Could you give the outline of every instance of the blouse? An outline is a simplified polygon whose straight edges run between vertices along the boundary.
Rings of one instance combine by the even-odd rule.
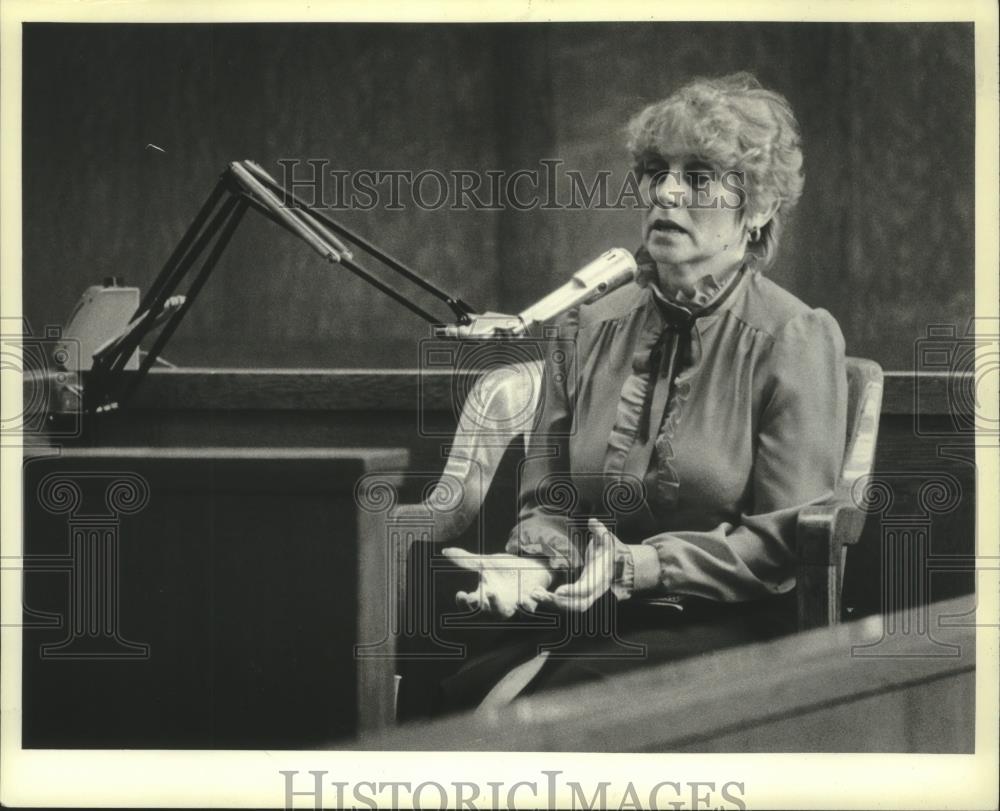
[[[650,595],[691,595],[719,601],[744,601],[787,592],[794,587],[794,537],[799,509],[830,494],[842,465],[846,428],[846,379],[843,338],[835,319],[823,309],[812,309],[754,269],[743,269],[700,317],[679,323],[650,285],[633,283],[564,317],[547,356],[539,417],[527,442],[519,489],[519,517],[506,547],[510,553],[545,557],[553,569],[571,571],[581,566],[588,539],[586,518],[597,517],[631,547],[635,590]],[[682,333],[676,363],[662,361],[671,332]]]

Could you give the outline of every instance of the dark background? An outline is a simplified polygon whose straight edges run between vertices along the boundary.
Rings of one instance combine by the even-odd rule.
[[[24,313],[37,335],[45,324],[63,324],[84,288],[113,273],[146,289],[228,161],[251,157],[277,175],[279,159],[326,159],[337,169],[535,169],[541,159],[557,159],[590,179],[598,169],[627,170],[623,126],[631,115],[693,76],[747,69],[788,97],[803,127],[807,188],[772,275],[809,304],[829,309],[841,324],[850,354],[872,357],[888,369],[913,369],[914,343],[932,323],[964,324],[973,312],[974,87],[972,25],[929,24],[629,24],[530,25],[26,25],[23,30]],[[364,283],[322,262],[305,246],[251,212],[206,289],[163,354],[183,366],[415,367],[424,323]],[[409,206],[401,211],[340,212],[335,215],[480,309],[518,311],[560,283],[569,272],[610,246],[636,247],[639,217],[634,211],[421,211]]]

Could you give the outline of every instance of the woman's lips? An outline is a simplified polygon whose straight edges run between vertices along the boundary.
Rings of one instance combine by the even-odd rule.
[[[649,227],[650,234],[661,234],[665,236],[674,235],[686,235],[687,231],[676,223],[664,220],[656,220]]]

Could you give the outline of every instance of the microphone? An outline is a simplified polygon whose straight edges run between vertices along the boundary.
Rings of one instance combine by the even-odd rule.
[[[591,303],[635,279],[638,272],[637,262],[631,252],[621,248],[613,248],[574,273],[570,280],[519,314],[514,316],[497,313],[486,313],[474,316],[471,323],[460,325],[446,325],[437,329],[437,336],[442,337],[472,339],[485,339],[523,336],[536,324],[550,319],[580,304]]]

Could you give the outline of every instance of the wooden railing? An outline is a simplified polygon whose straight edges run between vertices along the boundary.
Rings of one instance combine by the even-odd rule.
[[[526,697],[500,710],[470,713],[361,738],[352,748],[387,750],[682,752],[928,752],[968,753],[973,751],[976,654],[973,597],[967,596],[886,618],[880,616],[671,664],[640,669],[615,679]]]

